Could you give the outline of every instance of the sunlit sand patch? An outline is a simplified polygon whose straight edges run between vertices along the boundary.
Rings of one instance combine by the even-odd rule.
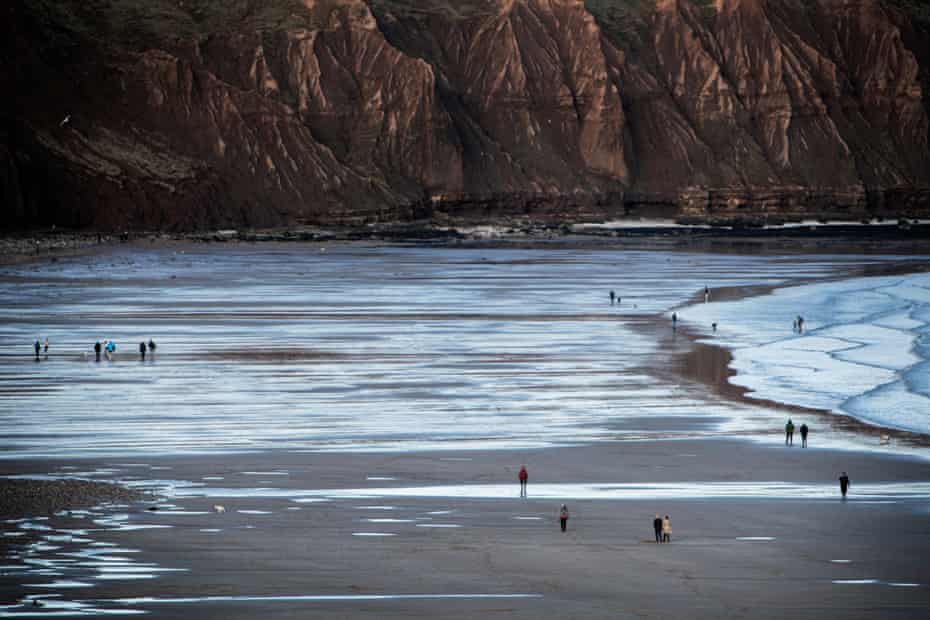
[[[206,476],[201,478],[202,480],[207,481],[220,481],[224,480],[224,477],[220,476]]]
[[[829,561],[832,563],[839,564],[850,564],[852,560],[844,559],[833,559]]]
[[[383,518],[365,518],[364,521],[372,523],[411,523],[415,520],[411,519]]]
[[[351,536],[362,537],[392,537],[397,535],[393,533],[375,532],[354,532]]]
[[[241,472],[242,475],[251,476],[288,476],[291,474],[287,471],[281,470],[274,470],[272,471],[247,471]]]
[[[876,579],[851,579],[849,580],[833,580],[832,583],[839,585],[869,585],[881,583]]]
[[[893,587],[903,587],[910,588],[921,587],[921,584],[917,583],[903,582],[890,582],[886,585]]]
[[[521,520],[532,521],[542,520],[542,517],[534,516],[514,516],[513,519],[517,520]]]
[[[273,514],[269,511],[250,509],[241,509],[236,511],[240,514],[253,515],[266,515]]]
[[[450,514],[454,512],[454,510],[438,510],[434,511],[431,511],[426,514],[433,515],[445,515]]]
[[[386,476],[367,476],[365,480],[372,481],[392,481],[397,479],[396,477]]]
[[[445,529],[446,528],[459,528],[463,526],[457,524],[431,523],[417,523],[416,527]]]
[[[775,539],[774,537],[756,536],[749,537],[737,537],[736,540],[744,541],[761,542],[765,542],[774,541]]]
[[[203,528],[198,531],[205,533],[217,533],[222,532],[222,529],[216,528]]]
[[[397,509],[393,506],[377,505],[369,505],[367,506],[357,506],[353,508],[363,510],[383,510],[387,511]]]

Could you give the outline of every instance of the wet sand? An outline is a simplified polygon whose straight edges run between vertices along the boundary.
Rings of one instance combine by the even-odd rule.
[[[930,566],[923,560],[930,545],[928,499],[857,500],[856,488],[874,482],[930,481],[930,463],[869,454],[783,447],[775,436],[770,447],[739,441],[694,440],[620,443],[519,452],[453,452],[410,454],[270,454],[146,460],[168,479],[201,481],[217,495],[166,498],[189,514],[152,513],[144,501],[127,510],[129,524],[171,524],[173,528],[108,533],[99,539],[143,549],[147,561],[188,572],[167,573],[154,580],[101,582],[86,594],[79,589],[68,594],[100,601],[125,598],[272,597],[255,601],[102,603],[106,608],[148,609],[157,617],[317,617],[469,617],[489,613],[528,618],[550,613],[563,617],[779,617],[786,613],[803,617],[921,617],[930,601]],[[764,481],[823,484],[834,496],[822,498],[572,500],[534,499],[534,489],[555,483],[643,483],[646,497],[655,483]],[[458,486],[485,483],[509,484],[511,499],[465,499],[454,497]],[[379,487],[449,485],[449,497],[379,497]],[[301,503],[299,489],[363,489],[371,495]],[[651,519],[656,512],[672,516],[672,544],[659,546],[652,543]],[[849,469],[854,480],[848,501],[840,501],[834,473]],[[530,467],[529,498],[519,500],[515,474],[523,461]],[[534,595],[540,598],[445,599],[446,594]],[[53,470],[60,464],[8,463],[19,473]],[[557,509],[563,500],[571,510],[568,533],[558,532]],[[435,594],[427,599],[362,600],[352,596]],[[274,600],[310,596],[350,597],[344,600]],[[38,590],[15,587],[8,591],[14,600]],[[119,465],[68,461],[72,466]],[[874,579],[875,583],[833,583]],[[269,489],[284,496],[269,499]]]
[[[643,373],[676,393],[736,404],[756,423],[744,439],[719,427],[720,418],[712,415],[663,415],[660,408],[644,408],[639,416],[619,413],[600,427],[600,443],[526,450],[448,450],[433,452],[322,453],[273,448],[238,454],[3,460],[2,474],[81,475],[162,489],[163,501],[99,507],[100,519],[116,526],[107,530],[87,518],[53,516],[42,523],[54,529],[86,529],[95,541],[133,548],[147,563],[179,571],[158,573],[156,579],[101,579],[92,564],[62,568],[60,577],[0,571],[0,600],[8,604],[27,596],[61,593],[59,601],[76,601],[100,610],[147,610],[154,618],[477,617],[922,618],[930,605],[930,495],[891,492],[863,498],[860,488],[930,483],[930,461],[865,451],[821,449],[817,441],[839,433],[860,434],[861,426],[834,428],[835,417],[812,411],[795,411],[748,399],[727,383],[727,351],[698,344],[681,328],[675,334],[657,317],[617,316],[659,345],[656,353],[630,372]],[[818,416],[809,449],[784,447],[779,422],[786,413]],[[40,544],[29,552],[34,560],[65,552],[81,543],[56,542],[56,550],[42,548],[43,531],[26,529],[26,536],[0,537],[0,554],[22,553],[23,544]],[[259,352],[233,349],[219,355],[266,364],[315,358],[316,353],[295,347]],[[569,488],[548,485],[612,486],[632,483],[642,486],[619,499],[579,499]],[[672,516],[672,544],[659,546],[652,542],[651,520],[656,512]],[[512,497],[462,498],[467,486],[511,484]],[[836,487],[839,471],[849,471],[853,485],[848,501],[841,501]],[[518,499],[517,469],[527,463],[530,478],[528,499]],[[75,579],[92,587],[46,589],[35,586],[53,579]],[[662,485],[692,485],[690,499],[668,499]],[[429,496],[393,496],[377,489],[430,487]],[[558,531],[557,508],[567,502],[572,515],[567,534]],[[534,489],[568,489],[565,496],[534,497]],[[714,489],[739,485],[738,497],[722,498]],[[767,482],[795,484],[787,493],[773,492]],[[22,524],[3,523],[3,532],[19,533]],[[170,528],[130,529],[124,526],[170,525]],[[0,618],[24,609],[0,609]]]

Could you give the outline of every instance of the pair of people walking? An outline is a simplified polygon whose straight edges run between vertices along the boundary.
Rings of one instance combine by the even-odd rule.
[[[653,522],[656,543],[670,543],[670,539],[672,532],[670,517],[666,514],[663,520],[657,513]]]
[[[795,426],[790,417],[785,426],[785,445],[793,446],[793,437]],[[807,448],[807,440],[809,432],[809,427],[803,422],[800,428],[800,432],[802,443],[802,448]]]
[[[670,539],[672,532],[670,517],[665,515],[664,519],[657,513],[653,522],[656,543],[670,543]]]
[[[46,361],[48,358],[49,341],[47,337],[43,344],[37,339],[34,344],[35,357],[35,361],[40,361],[40,353],[44,350],[44,354]]]

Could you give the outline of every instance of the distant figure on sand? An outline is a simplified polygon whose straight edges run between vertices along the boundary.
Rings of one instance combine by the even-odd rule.
[[[99,341],[95,342],[94,349],[96,358],[96,362],[100,362],[101,360],[101,356],[102,346],[101,344]]]
[[[148,348],[151,355],[154,356],[154,355],[156,348],[156,344],[151,338],[148,343]]]
[[[704,292],[704,302],[707,303],[709,302],[710,293],[709,288],[705,285]]]
[[[678,318],[676,313],[673,312],[672,317],[672,323],[673,329],[677,329],[677,322]]]
[[[609,294],[610,301],[611,305],[614,305],[615,299],[615,293],[612,289]]]
[[[521,467],[519,472],[518,477],[520,485],[520,497],[526,497],[527,493],[528,472],[525,465]]]
[[[802,442],[802,448],[807,448],[807,440],[809,429],[805,422],[800,427],[800,431]]]
[[[846,498],[847,493],[850,483],[847,473],[844,471],[839,478],[840,488],[843,500]]]
[[[108,361],[112,361],[116,348],[116,344],[111,341],[106,341],[104,349],[105,349],[105,354],[108,360]]]
[[[797,318],[797,325],[798,333],[803,335],[804,318],[799,315]]]
[[[786,445],[793,445],[793,439],[794,425],[790,417],[785,426],[786,437],[785,442]]]
[[[34,344],[35,356],[35,361],[39,361],[40,359],[40,353],[41,345],[39,340],[36,340]]]
[[[670,521],[670,518],[667,514],[662,521],[662,541],[665,543],[670,543],[670,537],[672,533],[672,529]]]
[[[662,542],[662,537],[663,521],[659,514],[656,514],[653,522],[655,537],[655,542],[658,544]]]
[[[48,338],[46,338],[43,345],[43,350],[45,359],[47,360],[48,358],[49,341]]]
[[[566,504],[562,504],[559,515],[561,530],[563,532],[565,532],[567,528],[567,521],[569,517],[569,512]]]
[[[145,361],[146,349],[146,345],[144,341],[139,343],[139,350],[141,358],[141,361]]]
[[[718,323],[714,322],[712,324],[712,330],[715,334],[717,330],[717,324]]]

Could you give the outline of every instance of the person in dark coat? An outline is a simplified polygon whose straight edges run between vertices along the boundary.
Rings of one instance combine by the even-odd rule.
[[[657,544],[662,542],[662,533],[663,521],[659,514],[656,514],[653,523],[654,526],[655,540]]]
[[[96,359],[96,363],[101,361],[101,355],[102,347],[101,342],[97,341],[94,346],[94,350]]]
[[[35,361],[40,361],[40,356],[41,344],[39,340],[36,340],[34,344],[35,356]]]
[[[569,512],[565,503],[561,507],[559,515],[561,530],[563,532],[565,532],[567,528],[567,521],[569,517]]]
[[[802,441],[802,448],[807,448],[807,440],[809,429],[806,423],[802,423],[800,429],[800,433]]]
[[[846,498],[847,493],[850,483],[848,476],[846,472],[842,472],[841,476],[839,478],[840,488],[843,500]]]
[[[145,361],[146,350],[146,346],[145,342],[140,342],[139,345],[139,350],[141,358],[141,361]]]

